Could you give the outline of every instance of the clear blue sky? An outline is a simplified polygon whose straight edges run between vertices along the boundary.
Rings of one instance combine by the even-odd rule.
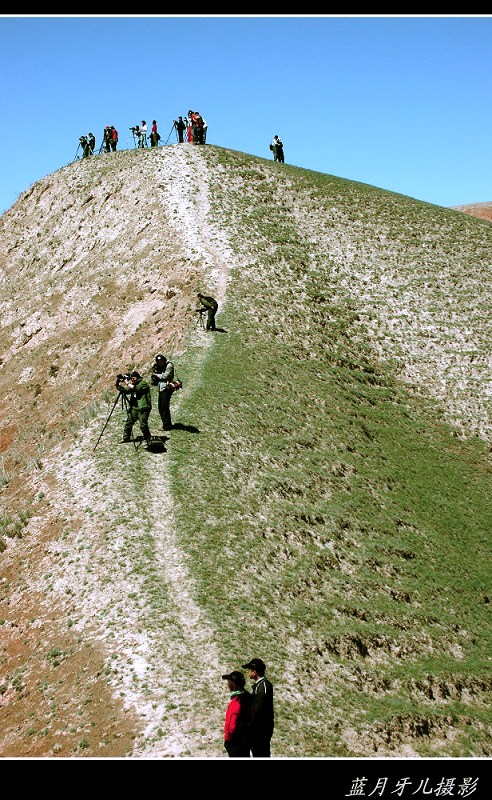
[[[98,150],[104,126],[113,123],[120,133],[119,149],[134,147],[129,127],[156,118],[163,143],[177,141],[172,120],[192,109],[201,112],[208,124],[208,143],[272,159],[268,146],[275,133],[283,140],[286,163],[372,185],[444,207],[492,201],[492,16],[328,15],[181,15],[75,16],[47,15],[0,15],[1,146],[0,214],[10,207],[24,190],[46,175],[74,160],[80,135],[93,131]]]

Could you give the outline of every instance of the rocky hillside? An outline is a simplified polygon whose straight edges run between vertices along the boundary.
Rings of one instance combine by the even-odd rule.
[[[350,436],[333,422],[329,467],[325,458],[313,497],[324,495],[328,515],[310,514],[301,472],[289,457],[282,466],[290,476],[283,484],[271,455],[294,447],[300,424],[315,425],[331,391],[325,367],[370,377],[370,387],[359,392],[357,402],[369,410],[380,370],[392,378],[378,389],[411,418],[420,404],[449,431],[449,442],[463,443],[462,455],[484,480],[490,477],[491,393],[490,331],[492,232],[489,222],[369,187],[212,146],[175,145],[147,151],[125,151],[78,161],[35,183],[0,219],[0,398],[0,627],[0,757],[223,758],[222,729],[226,690],[219,676],[253,656],[265,657],[278,694],[275,753],[278,757],[348,755],[489,755],[490,730],[481,716],[491,689],[480,662],[470,673],[460,665],[488,599],[477,576],[480,611],[442,630],[418,634],[417,624],[434,626],[423,599],[412,601],[402,589],[391,589],[403,611],[386,615],[409,636],[404,648],[382,633],[383,612],[367,640],[357,632],[365,613],[352,607],[346,586],[322,583],[330,571],[355,576],[358,567],[325,537],[342,514],[325,479],[351,482]],[[166,459],[157,460],[131,446],[118,446],[124,415],[115,402],[115,374],[136,368],[146,375],[157,351],[173,357],[185,386],[173,402],[174,419],[182,422],[168,436]],[[273,547],[263,573],[271,617],[263,606],[241,606],[245,587],[261,573],[239,569],[233,534],[246,519],[266,525],[259,541]],[[385,709],[379,721],[354,720],[335,710],[346,688],[407,698],[410,684],[417,701],[433,707],[429,713]],[[288,371],[290,388],[296,387],[301,362],[313,365],[308,392],[295,399],[303,413],[289,424],[273,386]],[[198,328],[194,311],[198,290],[217,297],[222,331],[213,336]],[[276,569],[301,553],[324,553],[318,576],[300,571],[282,589]],[[418,661],[438,652],[440,637],[456,670],[442,679]],[[298,496],[298,530],[314,538],[291,537],[280,518]],[[360,548],[352,522],[337,523],[340,547]],[[276,489],[261,506],[255,493],[268,470]],[[211,398],[207,382],[229,358],[229,371]],[[393,568],[374,559],[376,594]],[[463,727],[445,707],[450,699],[464,707]],[[400,662],[419,664],[412,679],[397,677]],[[377,680],[378,662],[397,671],[387,683]],[[321,610],[316,622],[299,612],[300,591],[307,608]],[[320,606],[333,593],[339,604],[330,617]],[[200,505],[208,489],[214,489],[219,508]],[[472,746],[462,742],[471,719],[478,734]],[[311,431],[300,446],[316,454],[316,435]],[[321,684],[329,700],[321,710],[313,694]],[[409,562],[416,556],[395,542],[398,559]],[[330,410],[334,420],[346,403],[339,397]],[[432,426],[423,410],[420,425],[425,437]],[[415,535],[400,519],[397,536]],[[256,632],[238,626],[246,612]],[[397,400],[391,379],[409,395]],[[208,412],[210,434],[198,437]],[[358,511],[357,536],[368,527]],[[342,618],[345,633],[329,637]],[[366,418],[362,436],[374,439]],[[216,522],[227,507],[229,524]],[[380,496],[375,481],[366,496]],[[201,509],[193,531],[190,520]]]

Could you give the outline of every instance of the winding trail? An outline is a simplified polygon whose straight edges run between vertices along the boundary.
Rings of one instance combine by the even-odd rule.
[[[132,758],[217,756],[217,739],[210,741],[210,728],[221,731],[222,719],[220,685],[216,685],[220,668],[214,630],[195,600],[195,587],[179,539],[173,505],[168,456],[155,458],[130,446],[118,450],[118,476],[115,480],[115,448],[101,448],[95,458],[92,450],[100,425],[100,419],[90,422],[75,445],[66,452],[61,445],[53,465],[57,487],[53,507],[75,531],[70,548],[77,558],[61,559],[62,549],[70,547],[70,541],[54,543],[49,548],[49,560],[58,563],[51,581],[61,599],[68,593],[77,598],[76,630],[85,636],[105,643],[108,678],[115,694],[122,698],[125,708],[141,720],[141,732],[136,738]],[[216,296],[221,306],[225,301],[231,252],[225,243],[217,245],[222,232],[214,231],[209,218],[210,209],[206,163],[190,154],[185,145],[162,149],[162,164],[156,177],[163,180],[160,197],[186,257],[203,261],[203,285]],[[198,357],[198,373],[211,345],[211,337],[198,329],[193,335]],[[38,577],[40,589],[43,584],[43,564]],[[174,408],[179,409],[181,398],[176,399]]]

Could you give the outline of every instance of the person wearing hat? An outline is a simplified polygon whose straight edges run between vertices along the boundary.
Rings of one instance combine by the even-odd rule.
[[[245,677],[241,671],[233,671],[228,674],[222,675],[222,679],[227,681],[230,697],[225,716],[224,729],[224,745],[229,757],[250,757],[250,744],[248,738],[248,725],[251,699],[251,695],[245,688]]]
[[[252,685],[252,695],[249,722],[249,734],[251,754],[254,757],[271,757],[270,743],[274,729],[273,684],[265,677],[266,665],[260,658],[254,658],[241,667],[247,669]]]
[[[174,366],[172,362],[166,358],[163,354],[160,353],[155,356],[155,361],[151,369],[151,380],[152,384],[158,386],[158,409],[164,431],[171,430],[173,426],[171,417],[170,406],[171,397],[174,390],[171,384],[174,379]]]
[[[127,380],[123,375],[118,375],[116,383],[116,388],[127,397],[127,418],[124,427],[122,443],[130,442],[134,424],[138,420],[143,437],[148,445],[151,439],[151,435],[148,423],[148,420],[152,406],[151,397],[150,386],[142,377],[138,371],[133,371]]]

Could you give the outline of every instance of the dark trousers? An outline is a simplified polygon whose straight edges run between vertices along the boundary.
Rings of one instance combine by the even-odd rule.
[[[252,740],[250,745],[252,757],[271,757],[270,744],[270,737],[263,737],[261,738],[256,738]]]
[[[170,387],[158,392],[158,409],[162,422],[163,429],[170,428],[172,427],[172,423],[170,409],[170,404],[172,393]]]
[[[229,757],[250,757],[250,750],[248,744],[240,743],[236,744],[231,742],[224,742],[224,746],[227,752]]]
[[[207,315],[206,330],[210,330],[215,331],[216,329],[215,320],[215,316],[217,312],[217,308],[213,308],[215,309],[207,309]]]
[[[147,440],[151,438],[150,430],[148,425],[148,421],[150,410],[140,411],[135,407],[130,407],[127,412],[127,419],[124,428],[123,438],[127,439],[131,438],[133,427],[138,420],[141,432],[145,440]]]

